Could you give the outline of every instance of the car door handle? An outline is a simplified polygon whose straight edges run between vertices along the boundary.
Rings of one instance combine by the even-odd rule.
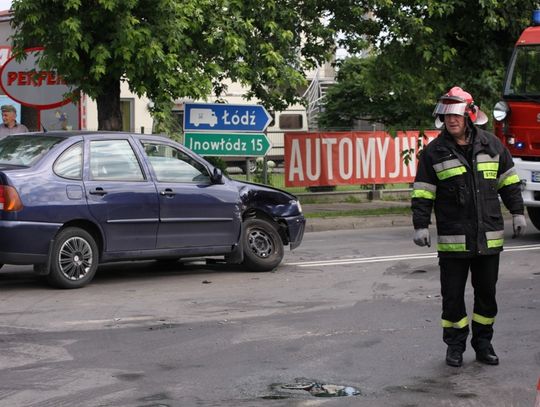
[[[100,195],[102,196],[107,194],[107,193],[104,189],[100,187],[97,187],[93,189],[88,192],[92,195]]]
[[[160,191],[160,195],[165,196],[175,196],[176,194],[172,189],[168,188],[167,189]]]

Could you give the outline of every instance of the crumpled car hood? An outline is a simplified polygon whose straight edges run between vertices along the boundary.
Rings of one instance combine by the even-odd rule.
[[[247,182],[233,180],[229,181],[238,188],[242,203],[246,209],[253,208],[260,209],[277,217],[283,217],[296,216],[300,214],[298,203],[298,198],[291,194],[282,190],[275,188]]]

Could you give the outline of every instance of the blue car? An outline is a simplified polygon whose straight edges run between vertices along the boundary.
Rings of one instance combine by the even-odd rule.
[[[181,145],[165,137],[148,135],[111,132],[48,132],[13,135],[0,140],[0,264],[32,264],[36,273],[45,276],[52,285],[63,288],[79,288],[91,281],[99,264],[117,261],[151,259],[175,259],[208,256],[223,256],[227,263],[240,264],[253,271],[268,271],[277,267],[284,257],[284,244],[293,249],[301,244],[305,227],[305,221],[298,198],[278,189],[230,179],[202,158]]]

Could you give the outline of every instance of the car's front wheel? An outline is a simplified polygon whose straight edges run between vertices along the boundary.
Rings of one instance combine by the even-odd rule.
[[[283,243],[275,227],[268,221],[262,219],[250,218],[245,221],[244,226],[243,240],[244,260],[244,264],[250,271],[269,271],[277,267],[281,262],[284,255],[284,250]]]
[[[74,227],[70,227],[60,231],[54,242],[50,261],[51,265],[50,272],[47,277],[49,283],[57,287],[64,288],[78,288],[82,287],[91,281],[96,272],[98,264],[98,248],[94,238],[89,233],[82,229]]]

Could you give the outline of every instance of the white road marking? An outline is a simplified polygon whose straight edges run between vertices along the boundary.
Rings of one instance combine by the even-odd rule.
[[[420,254],[410,254],[387,256],[380,256],[356,258],[340,259],[301,262],[289,263],[285,264],[291,266],[306,267],[333,266],[369,263],[384,262],[404,260],[413,260],[420,259],[437,258],[437,252],[430,252],[432,253]],[[534,245],[511,246],[506,246],[504,252],[523,251],[540,250],[540,244],[532,244]]]
[[[63,321],[53,325],[61,326],[80,325],[85,324],[83,325],[98,324],[96,325],[105,324],[112,324],[114,323],[119,324],[123,324],[135,322],[146,321],[153,321],[157,319],[152,316],[140,316],[136,317],[123,317],[104,319],[85,320]]]

